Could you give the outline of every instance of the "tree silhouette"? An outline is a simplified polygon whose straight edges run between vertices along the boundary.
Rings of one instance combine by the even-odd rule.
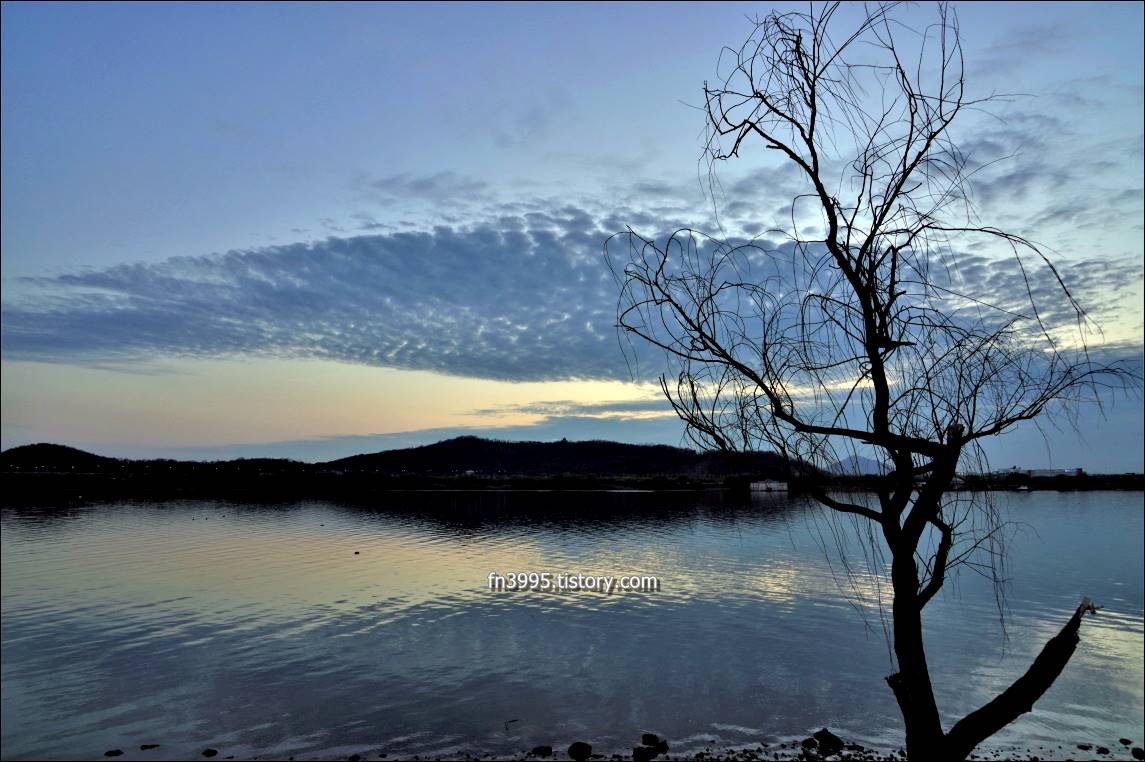
[[[916,32],[898,21],[896,3],[867,8],[858,24],[841,34],[838,2],[802,12],[774,13],[759,21],[743,46],[721,52],[718,81],[704,87],[708,170],[760,144],[796,171],[807,192],[793,198],[790,227],[753,240],[726,240],[686,228],[658,242],[629,231],[610,238],[605,251],[618,284],[618,329],[663,351],[668,370],[659,380],[692,442],[706,450],[776,450],[797,474],[873,450],[889,464],[875,494],[864,498],[812,488],[813,497],[871,537],[876,567],[889,563],[893,598],[890,622],[897,671],[887,678],[903,715],[908,756],[919,759],[963,759],[982,741],[1033,707],[1066,664],[1076,647],[1082,616],[1096,608],[1085,599],[1024,675],[993,700],[944,730],[932,687],[923,640],[922,615],[953,569],[964,566],[1002,583],[1003,544],[1000,519],[987,495],[949,491],[955,475],[987,467],[980,443],[1026,421],[1071,410],[1082,399],[1126,383],[1128,371],[1092,358],[1086,341],[1093,327],[1043,248],[1020,236],[981,223],[971,202],[968,183],[976,165],[957,146],[950,127],[965,114],[983,109],[998,96],[972,97],[967,93],[957,17],[941,4],[934,23]],[[983,240],[1005,248],[1019,277],[1020,293],[993,302],[971,291],[959,275],[960,253]]]

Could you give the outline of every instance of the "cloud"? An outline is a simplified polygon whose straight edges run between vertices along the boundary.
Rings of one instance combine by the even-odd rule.
[[[320,222],[329,237],[308,242],[82,270],[49,277],[17,279],[4,284],[2,337],[4,357],[95,365],[142,364],[163,357],[220,357],[241,355],[312,358],[502,380],[630,379],[634,367],[653,377],[663,362],[628,364],[615,331],[617,287],[602,255],[605,238],[629,227],[661,241],[667,231],[688,227],[751,237],[792,223],[792,199],[807,188],[793,165],[731,167],[706,202],[696,182],[674,183],[635,177],[611,195],[608,207],[592,199],[523,197],[500,199],[487,183],[451,172],[358,177],[357,190],[383,204],[429,203],[441,225],[412,227],[400,215],[362,212]],[[1043,233],[1066,230],[1067,256],[1057,256],[1066,281],[1099,322],[1119,325],[1118,341],[1128,336],[1140,344],[1142,266],[1138,250],[1106,237],[1095,225],[1116,231],[1141,227],[1142,192],[1138,180],[1079,188],[1080,170],[1055,145],[1078,137],[1056,117],[1016,109],[962,143],[975,168],[1020,149],[1016,159],[984,167],[975,184],[986,223],[993,224],[993,209],[1011,212]],[[977,299],[1021,311],[1026,295],[1025,277],[1006,252],[966,243],[946,284]],[[1032,286],[1050,322],[1069,321],[1047,269],[1034,267]],[[1141,157],[1141,135],[1135,134],[1094,152],[1088,142],[1077,150],[1104,156]],[[1088,235],[1088,250],[1071,244]]]
[[[498,417],[510,414],[529,414],[549,417],[558,416],[593,417],[602,418],[608,417],[631,420],[662,415],[675,416],[673,409],[666,399],[660,396],[651,399],[614,401],[587,403],[568,400],[552,401],[540,401],[474,410],[470,414],[485,417]]]
[[[1077,41],[1074,31],[1067,24],[1042,22],[1018,27],[1011,25],[999,30],[986,48],[979,51],[967,68],[967,79],[974,82],[995,80],[1004,74],[1012,77],[1027,70],[1031,63],[1062,55],[1062,50]]]
[[[159,355],[196,357],[238,355],[317,358],[486,378],[530,381],[573,378],[624,379],[630,377],[614,331],[615,287],[601,255],[606,233],[584,209],[565,207],[515,218],[512,225],[483,225],[343,238],[147,263],[128,264],[18,282],[19,295],[7,293],[3,311],[3,352],[9,358],[88,362],[143,359]]]
[[[569,203],[496,216],[481,224],[349,237],[110,267],[15,281],[4,293],[2,336],[5,358],[108,365],[154,361],[158,357],[261,356],[283,358],[311,358],[501,380],[630,379],[634,366],[654,377],[662,362],[627,362],[615,330],[616,284],[603,258],[602,242],[627,219],[641,218],[649,235],[663,235],[665,223],[625,208],[599,212]],[[1143,271],[1139,259],[1128,255],[1068,259],[1061,264],[1063,273],[1095,315],[1140,322],[1139,291]],[[970,250],[960,258],[949,285],[982,300],[1006,306],[1019,304],[1025,296],[1025,279],[1013,261]],[[1050,306],[1054,284],[1043,267],[1031,283]],[[1053,323],[1072,319],[1069,311],[1046,309],[1042,316]],[[570,407],[568,414],[601,414]]]
[[[499,111],[512,113],[503,117],[504,126],[491,128],[494,142],[501,149],[517,149],[524,145],[543,140],[549,136],[557,122],[576,118],[573,112],[569,95],[563,88],[554,88],[546,91],[525,96],[525,102],[518,101],[505,104]]]
[[[444,171],[433,174],[423,175],[404,173],[380,177],[359,176],[354,184],[359,193],[373,202],[386,206],[407,203],[414,201],[428,203],[434,206],[483,201],[489,201],[491,193],[489,184],[484,181],[464,176],[452,171]]]

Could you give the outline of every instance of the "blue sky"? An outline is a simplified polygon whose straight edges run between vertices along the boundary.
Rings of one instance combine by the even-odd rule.
[[[654,235],[680,225],[712,227],[713,205],[698,182],[703,119],[695,109],[722,45],[740,43],[751,30],[746,18],[783,4],[484,5],[478,4],[3,4],[2,107],[3,446],[54,440],[110,454],[202,456],[267,453],[314,459],[475,431],[522,438],[594,437],[679,443],[680,431],[644,375],[632,380],[613,328],[616,293],[601,254],[604,237],[629,225]],[[1016,94],[986,116],[969,118],[961,138],[985,155],[1015,155],[979,177],[975,189],[982,218],[1049,244],[1057,251],[1068,279],[1104,330],[1109,350],[1140,364],[1142,339],[1142,6],[989,4],[958,4],[972,88]],[[1074,431],[1018,432],[990,452],[999,465],[1082,465],[1093,470],[1142,470],[1142,407],[1133,399],[1116,403],[1103,421],[1084,411],[1081,439]],[[736,233],[764,230],[794,193],[788,176],[760,151],[721,170],[720,220]],[[1006,269],[987,263],[980,287],[1006,293]]]

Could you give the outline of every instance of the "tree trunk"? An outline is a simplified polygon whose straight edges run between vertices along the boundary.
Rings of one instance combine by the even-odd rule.
[[[887,681],[894,693],[904,719],[907,757],[911,759],[942,760],[944,736],[928,670],[922,636],[922,607],[918,595],[918,580],[917,567],[912,556],[896,554],[892,567],[892,581],[894,589],[893,616],[894,647],[899,671],[889,676]]]
[[[998,697],[956,723],[949,733],[944,734],[929,674],[922,637],[922,607],[918,592],[917,566],[912,558],[903,558],[903,554],[895,557],[892,566],[892,580],[894,588],[893,619],[894,649],[900,671],[886,678],[895,696],[904,720],[907,758],[944,762],[958,762],[966,759],[977,745],[1024,713],[1031,711],[1033,705],[1049,688],[1071,657],[1079,641],[1081,617],[1098,609],[1086,598],[1057,635],[1049,641],[1027,672]]]

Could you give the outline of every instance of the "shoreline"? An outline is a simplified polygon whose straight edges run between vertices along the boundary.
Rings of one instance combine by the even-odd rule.
[[[196,468],[157,472],[79,472],[3,471],[7,502],[36,502],[87,499],[153,499],[160,500],[202,498],[261,500],[276,499],[360,499],[389,494],[416,493],[688,493],[721,492],[750,498],[750,477],[702,478],[691,476],[586,476],[568,475],[546,476],[398,476],[364,473],[336,473],[325,471],[294,473],[233,473],[212,470],[209,464],[192,464]],[[967,482],[955,491],[978,492],[1042,492],[1145,491],[1145,475],[1033,477],[1023,483]],[[871,477],[815,481],[815,488],[835,492],[873,492],[877,488]],[[768,500],[807,493],[793,483],[791,491],[753,493]]]
[[[476,762],[505,759],[515,762],[574,760],[580,762],[591,760],[649,762],[711,762],[715,760],[729,760],[733,762],[762,762],[766,760],[851,760],[899,762],[907,759],[904,749],[877,749],[840,738],[825,727],[801,739],[789,737],[770,743],[761,742],[747,745],[722,745],[714,740],[700,750],[674,751],[670,740],[645,732],[624,753],[599,749],[584,741],[575,741],[570,744],[538,745],[527,751],[523,749],[509,754],[471,752],[426,752],[411,755],[408,751],[386,751],[384,747],[366,748],[342,745],[312,757],[289,755],[270,750],[247,755],[229,753],[225,745],[215,746],[206,745],[195,751],[152,743],[106,750],[102,755],[106,758],[146,759],[153,750],[164,750],[161,755],[177,750],[185,758],[253,760],[276,759],[344,759],[354,762],[409,759],[419,762]],[[968,756],[969,760],[1034,760],[1059,759],[1145,760],[1145,751],[1136,739],[1120,738],[1103,742],[1085,741],[1069,744],[1040,745],[1005,744],[981,746]]]

